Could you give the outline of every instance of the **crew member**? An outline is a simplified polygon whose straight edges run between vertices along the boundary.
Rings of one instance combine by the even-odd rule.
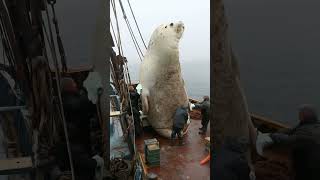
[[[320,179],[320,167],[318,163],[320,160],[320,124],[315,109],[310,105],[302,105],[299,111],[299,118],[300,122],[296,127],[290,130],[284,132],[269,134],[271,139],[264,143],[262,149],[269,145],[276,146],[284,146],[289,148],[291,153],[290,153],[292,165],[293,172],[293,179],[298,180],[306,179],[313,180]]]
[[[208,96],[204,96],[203,99],[204,100],[200,103],[195,104],[194,110],[195,109],[201,109],[202,118],[201,125],[202,123],[202,127],[198,129],[200,130],[199,134],[206,134],[207,128],[209,122],[210,106],[210,101]]]
[[[62,92],[63,105],[69,138],[71,152],[72,156],[76,179],[82,180],[93,180],[95,177],[95,173],[97,168],[102,166],[103,161],[99,155],[93,153],[91,148],[90,133],[90,120],[96,112],[96,106],[90,102],[88,98],[85,94],[81,94],[75,82],[72,78],[63,78],[61,84]],[[57,148],[56,154],[59,166],[62,171],[70,170],[70,165],[68,159],[68,153],[67,149],[66,142],[63,141]],[[61,133],[62,137],[64,137],[64,133],[62,130]]]
[[[179,144],[180,145],[184,145],[182,137],[181,132],[187,122],[188,118],[188,106],[181,106],[183,107],[178,107],[175,114],[174,119],[172,130],[171,139],[171,145],[175,144],[174,143],[174,139],[176,138],[176,134],[178,136]]]
[[[140,95],[138,94],[133,86],[129,86],[129,91],[131,103],[133,114],[134,121],[135,127],[135,132],[136,136],[140,136],[142,133],[142,129],[139,110],[139,105]],[[128,110],[130,116],[131,114],[131,109],[129,105]]]

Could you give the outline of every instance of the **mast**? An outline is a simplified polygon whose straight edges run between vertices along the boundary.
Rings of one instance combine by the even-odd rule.
[[[93,38],[92,55],[91,53],[92,59],[92,63],[94,67],[94,71],[98,72],[100,76],[103,86],[103,90],[99,96],[99,100],[100,104],[99,103],[101,114],[102,114],[101,118],[103,126],[102,128],[103,134],[104,144],[103,142],[104,157],[106,168],[109,169],[110,161],[110,140],[109,136],[110,128],[110,101],[109,97],[110,87],[109,85],[110,81],[110,61],[112,50],[111,44],[113,43],[110,35],[106,34],[110,32],[110,0],[100,0],[100,5],[99,14],[97,18],[96,24],[96,28],[95,33]]]
[[[62,126],[66,129],[64,121],[64,116],[62,107],[60,93],[53,92],[53,82],[49,65],[50,58],[48,56],[47,52],[54,49],[56,45],[53,40],[53,36],[51,28],[51,19],[48,12],[47,5],[50,4],[53,11],[54,9],[55,0],[50,0],[46,1],[42,0],[21,0],[13,2],[7,1],[0,1],[1,25],[1,34],[3,39],[2,43],[6,54],[6,58],[10,61],[10,66],[14,69],[12,73],[19,90],[23,93],[22,96],[25,97],[25,109],[29,115],[25,120],[28,128],[27,133],[23,135],[32,141],[32,152],[23,156],[29,156],[32,160],[26,162],[31,170],[33,167],[36,171],[31,179],[44,179],[45,172],[40,168],[53,162],[50,156],[50,151],[59,139],[57,130]],[[66,64],[62,53],[63,49],[57,25],[57,19],[54,19],[58,41],[58,45],[61,59],[58,60],[55,53],[53,58],[56,62],[56,76],[61,73],[58,66],[58,62],[63,65]],[[48,16],[47,20],[49,25],[51,41],[42,14],[45,10]],[[46,49],[45,45],[46,39],[52,48],[50,50]],[[69,154],[72,174],[73,176],[73,172],[71,154],[69,150]],[[19,153],[13,157],[23,159]],[[57,88],[59,91],[59,78],[57,78]],[[65,130],[65,137],[68,143],[67,133]],[[17,139],[17,144],[22,143]],[[56,96],[60,96],[57,101]],[[12,167],[13,169],[18,167]]]
[[[231,138],[235,139],[239,137],[245,138],[249,144],[255,144],[255,137],[254,128],[248,110],[247,101],[240,83],[240,77],[238,64],[233,52],[228,34],[228,26],[223,0],[214,0],[213,19],[214,24],[213,33],[213,50],[212,71],[212,77],[211,81],[213,85],[213,99],[212,122],[211,126],[213,130],[214,142],[214,147],[219,148],[226,138]]]

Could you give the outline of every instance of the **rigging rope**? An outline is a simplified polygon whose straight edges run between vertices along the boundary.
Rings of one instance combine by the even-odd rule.
[[[127,0],[128,4],[129,4],[130,10],[134,19],[135,23],[139,33],[141,39],[144,45],[145,49],[147,49],[147,47],[144,40],[139,27],[134,14],[132,9],[131,4],[129,0]]]
[[[70,146],[69,138],[64,113],[61,94],[60,89],[61,91],[60,82],[61,80],[59,66],[57,58],[53,36],[52,29],[50,21],[49,13],[47,5],[45,1],[46,0],[43,0],[45,5],[46,16],[47,18],[49,31],[50,35],[51,42],[52,43],[48,42],[50,46],[52,52],[52,56],[55,64],[55,69],[56,83],[58,94],[59,104],[61,112],[61,114],[60,114],[63,124],[63,125],[67,147],[69,158],[72,180],[75,180],[74,172],[74,168],[73,164],[71,151]]]
[[[114,0],[111,0],[111,3],[113,8],[113,12],[115,17],[117,29],[118,37],[118,50],[120,55],[124,54],[123,53],[123,50],[121,40],[120,31],[118,19],[116,9]]]
[[[137,40],[132,29],[129,21],[126,15],[125,11],[123,7],[122,1],[120,0],[119,1],[120,5],[123,15],[123,17],[125,21],[131,37],[135,46],[136,49],[139,56],[140,61],[142,61],[142,58],[140,57],[144,57],[144,56]]]
[[[3,20],[4,19],[0,18],[1,20],[1,24],[0,22],[1,28],[1,37],[3,44],[2,42],[3,46],[3,50],[8,53],[5,53],[10,66],[13,67],[14,63],[14,55],[13,50],[10,43],[9,44],[9,39],[8,34],[5,28],[4,27]]]
[[[129,85],[131,85],[131,81],[127,62],[126,59],[124,63],[122,66],[124,67],[123,70],[124,75],[125,87],[126,94],[128,94],[128,104],[131,111],[132,122],[130,123],[128,128],[130,128],[130,126],[134,126],[135,122],[134,120],[133,111],[130,93],[129,89]],[[121,0],[119,0],[119,1],[126,24],[129,31],[136,50],[138,55],[140,59],[141,62],[142,60],[143,55],[144,56],[138,42],[136,37],[135,36],[129,21],[127,17],[124,9]],[[123,50],[121,51],[122,46],[121,41],[119,23],[117,16],[116,7],[114,0],[111,0],[112,7],[116,22],[117,27],[118,39],[118,41],[116,37],[113,25],[111,22],[111,26],[116,43],[117,41],[120,57],[121,55],[123,59]],[[140,36],[144,44],[145,48],[147,48],[145,44],[139,28],[135,18],[135,20],[136,24],[140,34]],[[133,141],[135,141],[135,133],[132,135],[134,136]],[[134,152],[136,152],[136,148],[134,145]],[[134,15],[131,7],[130,6],[131,12]],[[112,65],[112,61],[110,61],[111,63]],[[112,72],[112,74],[114,73],[116,72]]]
[[[143,54],[140,47],[138,42],[133,32],[132,28],[130,24],[129,19],[128,19],[126,14],[121,0],[119,0],[120,6],[123,14],[123,18],[125,19],[127,26],[130,32],[132,37],[138,48],[142,56],[143,56]]]
[[[120,37],[120,33],[119,24],[116,11],[116,7],[114,6],[116,6],[114,1],[112,1],[113,10],[115,17],[117,26],[117,30],[119,35],[118,42],[120,40],[121,43],[121,39],[119,39]],[[134,41],[135,48],[137,52],[140,59],[141,60],[142,59],[139,53],[139,51]],[[123,51],[122,53],[118,53],[121,55],[123,55]],[[131,36],[131,31],[130,34]],[[122,49],[122,46],[121,47]]]
[[[113,34],[113,38],[118,46],[118,40],[117,42],[116,36],[113,25],[112,26],[112,22],[110,18],[110,23]]]
[[[131,110],[132,117],[133,121],[133,126],[134,124],[134,120],[133,111],[132,107],[131,98],[128,85],[130,83],[131,85],[131,81],[130,78],[128,74],[128,69],[126,61],[123,66],[124,66],[124,77],[125,83],[124,83],[126,91],[126,92],[128,95],[128,103]],[[114,0],[112,0],[111,3],[112,3],[113,11],[115,16],[117,28],[118,33],[119,37],[118,41],[121,41],[120,36],[119,24],[118,22],[116,10],[116,6]],[[134,148],[134,153],[136,153],[135,140],[134,141],[135,137],[135,133],[134,136],[133,140]],[[137,52],[139,56],[140,60],[142,60],[141,56],[140,56],[138,48],[136,46],[135,42],[134,42]],[[122,53],[122,56],[120,57],[124,58]],[[131,35],[131,33],[130,29],[129,29],[130,33]],[[110,60],[111,64],[113,63]],[[128,129],[130,127],[129,125]],[[120,52],[119,54],[121,55]],[[129,26],[127,27],[129,28]],[[129,79],[129,83],[128,81]],[[140,50],[141,52],[141,49]],[[121,110],[122,112],[122,109]]]
[[[135,37],[131,27],[127,19],[125,20],[129,31],[132,39],[133,39],[134,45],[135,43],[136,49],[140,52],[139,56],[141,62],[142,60],[142,58],[140,57],[144,57],[144,56],[140,47]]]
[[[58,50],[59,50],[62,66],[63,71],[66,72],[67,70],[66,57],[62,41],[60,34],[58,23],[57,16],[56,18],[55,8],[54,6],[56,2],[56,0],[48,0],[48,2],[51,6],[51,8],[53,16],[53,23],[55,27],[57,39]]]
[[[128,83],[125,83],[128,95],[129,95],[128,98],[129,96],[128,101],[129,99],[129,104],[131,111],[131,116],[133,121],[132,123],[133,127],[136,127],[135,126],[135,122],[133,112],[134,114],[132,106],[131,97],[129,90]],[[126,67],[124,70],[125,72],[125,76],[129,77],[130,79],[127,69],[128,69],[127,66],[127,63],[125,63],[125,67]],[[133,135],[134,137],[133,136],[133,141],[134,153],[136,153],[135,140],[135,133]],[[134,128],[134,132],[135,132],[135,129],[136,128]],[[131,85],[131,82],[130,83]]]

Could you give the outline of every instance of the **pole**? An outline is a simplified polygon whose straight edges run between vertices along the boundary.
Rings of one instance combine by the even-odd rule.
[[[110,31],[110,0],[100,0],[100,4],[99,14],[96,21],[96,27],[95,32],[93,37],[91,55],[92,56],[91,60],[94,67],[94,71],[98,73],[102,81],[103,87],[102,86],[103,91],[101,95],[100,105],[101,113],[101,117],[104,131],[105,138],[104,151],[104,155],[105,165],[107,169],[109,169],[110,161],[110,140],[109,136],[110,128],[110,105],[109,96],[108,92],[110,92],[109,88],[110,78],[110,60],[112,48],[112,41],[111,36],[107,36]]]

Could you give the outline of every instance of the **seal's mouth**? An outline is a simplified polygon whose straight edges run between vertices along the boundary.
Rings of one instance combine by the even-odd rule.
[[[183,23],[180,21],[177,23],[177,25],[176,29],[177,33],[183,33],[185,27]]]
[[[176,31],[179,33],[183,32],[184,30],[184,26],[178,26]]]
[[[180,39],[181,38],[185,28],[184,24],[180,21],[176,24],[176,29],[175,30],[178,35],[178,39]]]

